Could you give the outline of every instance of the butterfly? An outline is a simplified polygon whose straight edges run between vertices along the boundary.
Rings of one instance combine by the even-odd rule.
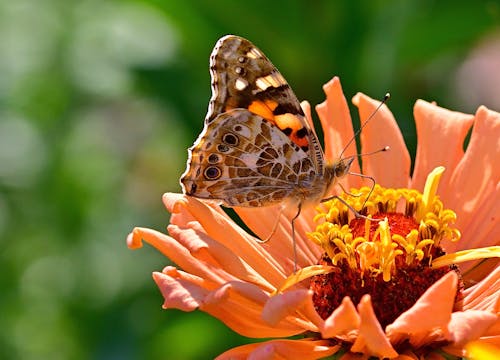
[[[347,174],[354,158],[345,158],[330,163],[325,160],[323,151],[316,135],[308,122],[296,96],[284,78],[263,52],[246,39],[228,34],[217,41],[210,57],[210,69],[212,94],[202,132],[188,152],[187,167],[180,180],[184,194],[202,199],[214,201],[226,207],[259,207],[280,204],[297,204],[297,214],[292,221],[299,215],[302,205],[310,203],[317,203],[323,199],[337,179]]]

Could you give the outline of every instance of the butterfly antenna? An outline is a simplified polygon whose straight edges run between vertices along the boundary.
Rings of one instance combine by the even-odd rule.
[[[383,99],[377,107],[370,115],[365,122],[361,124],[360,128],[355,132],[353,136],[349,141],[342,151],[339,157],[341,160],[344,153],[347,149],[355,140],[362,130],[369,122],[379,110],[387,101],[390,97],[390,93],[386,93]]]

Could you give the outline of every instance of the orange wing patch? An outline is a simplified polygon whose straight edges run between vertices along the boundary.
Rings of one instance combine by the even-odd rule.
[[[266,101],[255,100],[249,105],[248,110],[255,114],[259,115],[268,120],[274,123],[275,124],[273,111],[275,110],[278,105],[277,101],[271,100],[264,100]]]
[[[304,150],[309,149],[308,130],[302,125],[305,123],[305,119],[300,115],[296,115],[289,113],[287,113],[276,115],[272,112],[279,106],[277,102],[273,100],[263,100],[265,101],[255,100],[249,105],[248,110],[256,114],[261,116],[274,124],[288,136],[293,142]]]
[[[291,113],[287,113],[276,115],[275,116],[274,111],[279,105],[275,100],[268,99],[264,100],[254,100],[248,107],[249,111],[260,116],[274,124],[281,130],[297,145],[305,151],[309,150],[308,130],[304,126],[306,119],[301,115],[295,115]],[[229,100],[225,110],[228,111],[237,107]]]
[[[305,151],[309,149],[308,131],[306,127],[304,127],[305,119],[300,115],[296,115],[289,113],[277,115],[274,116],[274,121],[277,126],[289,136],[291,140]]]

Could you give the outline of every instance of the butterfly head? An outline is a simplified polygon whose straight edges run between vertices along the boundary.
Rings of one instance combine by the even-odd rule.
[[[325,178],[327,181],[327,183],[333,184],[339,179],[343,177],[348,174],[352,163],[356,157],[352,156],[350,157],[338,159],[337,161],[330,163],[325,164]]]

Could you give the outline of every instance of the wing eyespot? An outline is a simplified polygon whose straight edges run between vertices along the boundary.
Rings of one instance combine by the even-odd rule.
[[[216,164],[220,162],[221,160],[221,159],[218,154],[213,153],[209,155],[207,161],[208,159],[208,163],[212,164]]]
[[[217,144],[217,150],[222,153],[225,153],[229,151],[230,149],[227,145],[223,144],[219,144],[218,146]]]
[[[231,133],[227,133],[223,135],[222,140],[225,144],[232,146],[237,146],[239,142],[239,138],[235,135]]]
[[[206,168],[204,172],[204,175],[207,180],[216,180],[221,177],[222,173],[222,172],[218,167],[214,166],[210,166]]]

